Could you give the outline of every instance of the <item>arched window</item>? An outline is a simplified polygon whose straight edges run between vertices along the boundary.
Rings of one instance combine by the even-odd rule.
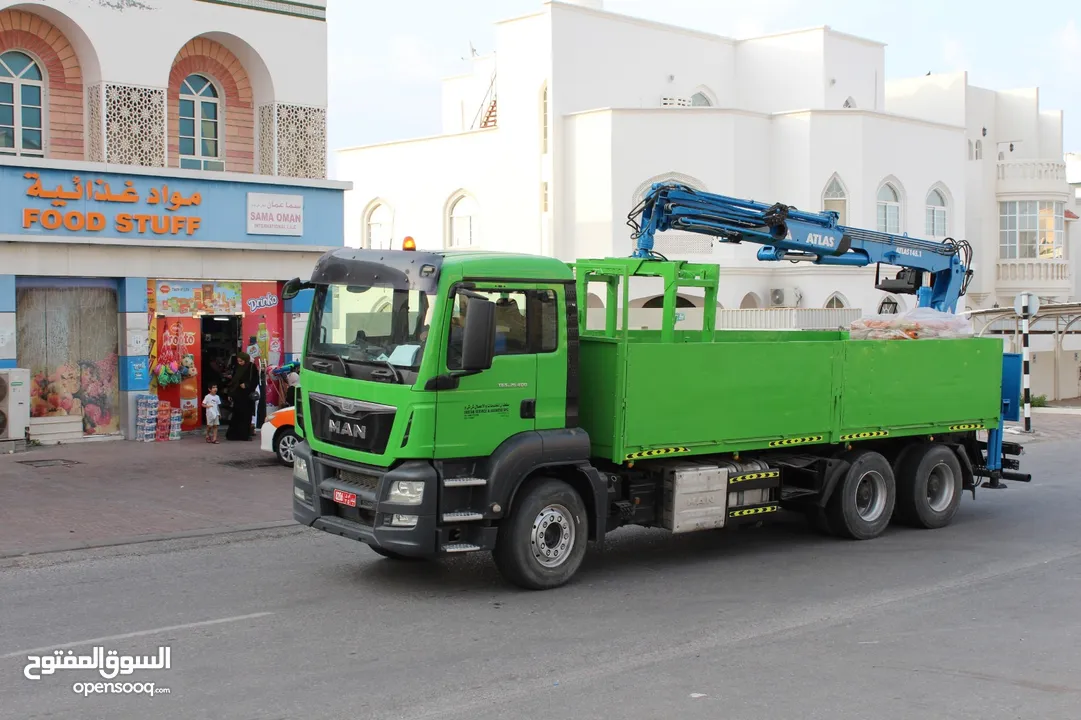
[[[751,292],[746,294],[743,298],[740,304],[740,309],[756,309],[760,307],[760,301],[758,297],[755,293]]]
[[[880,302],[877,312],[881,315],[897,314],[899,307],[897,300],[893,296],[888,296]]]
[[[0,155],[17,155],[35,157],[44,157],[44,97],[43,74],[37,62],[27,54],[19,51],[8,51],[0,55]]]
[[[453,201],[450,207],[449,216],[449,248],[469,248],[480,244],[479,227],[480,216],[479,207],[474,199],[467,195],[461,195]]]
[[[968,159],[973,161],[974,157],[974,145],[972,140],[968,140]]]
[[[982,147],[982,141],[978,139],[975,143],[975,160],[981,160],[983,156]]]
[[[218,90],[210,79],[200,74],[193,74],[186,77],[181,85],[179,105],[179,151],[181,168],[220,171],[225,169],[220,133],[221,121],[221,109]]]
[[[900,194],[890,182],[882,185],[877,194],[877,228],[879,232],[900,233],[900,217],[901,213]]]
[[[839,293],[835,293],[830,296],[825,304],[825,308],[830,309],[843,309],[847,307],[847,304],[844,298]]]
[[[547,83],[545,83],[542,89],[541,98],[541,115],[540,119],[541,129],[541,154],[544,155],[548,153],[549,127],[549,95]]]
[[[709,96],[703,91],[698,91],[691,96],[691,107],[709,107],[713,106],[713,103]]]
[[[856,109],[857,107],[856,101],[852,97],[848,97],[843,104],[843,108],[848,109]]]
[[[826,210],[831,210],[838,213],[838,223],[842,225],[847,224],[847,197],[846,192],[838,176],[834,175],[827,185],[823,194],[823,208]]]
[[[391,249],[392,239],[392,228],[393,214],[391,208],[383,203],[378,203],[371,208],[366,218],[364,231],[365,233],[363,246],[372,249]]]
[[[664,305],[664,295],[658,295],[646,301],[642,306],[645,309],[663,309]],[[676,308],[692,308],[696,307],[692,301],[681,295],[676,295]]]
[[[928,237],[943,238],[947,236],[947,202],[943,193],[938,189],[932,189],[926,198],[925,221],[925,232]]]

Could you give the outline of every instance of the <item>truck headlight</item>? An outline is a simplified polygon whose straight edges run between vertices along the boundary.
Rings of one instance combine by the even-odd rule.
[[[294,456],[293,475],[293,479],[306,483],[310,483],[310,479],[309,475],[307,462],[305,458],[296,455]]]
[[[406,505],[420,505],[423,499],[424,487],[424,481],[410,481],[400,480],[394,482],[391,486],[388,495],[387,502]]]

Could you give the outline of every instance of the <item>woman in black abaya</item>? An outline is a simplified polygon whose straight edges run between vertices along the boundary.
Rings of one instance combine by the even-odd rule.
[[[226,436],[227,440],[251,440],[251,430],[250,419],[254,413],[254,402],[251,395],[255,390],[255,375],[254,368],[247,353],[241,352],[237,356],[237,365],[228,388],[228,395],[231,401],[231,416]]]

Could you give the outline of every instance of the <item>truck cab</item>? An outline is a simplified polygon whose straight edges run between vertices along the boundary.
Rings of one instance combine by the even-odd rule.
[[[295,432],[302,438],[294,450],[294,517],[300,523],[366,543],[383,556],[401,558],[495,549],[499,524],[524,477],[547,464],[582,469],[570,477],[595,510],[594,490],[601,482],[589,463],[589,437],[577,427],[577,314],[574,277],[569,265],[552,258],[491,254],[346,249],[330,252],[319,261],[309,282],[291,281],[282,294],[287,298],[308,287],[314,294],[303,353]],[[581,533],[591,524],[579,517]],[[544,545],[540,552],[560,552]]]

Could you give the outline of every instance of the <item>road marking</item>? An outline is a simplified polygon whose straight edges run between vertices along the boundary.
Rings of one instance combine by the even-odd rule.
[[[52,645],[27,649],[0,655],[0,659],[8,659],[33,654],[37,654],[60,648],[70,648],[163,633],[177,630],[190,629],[265,617],[274,614],[270,612],[260,612],[251,614],[164,627],[84,640],[57,643]]]

